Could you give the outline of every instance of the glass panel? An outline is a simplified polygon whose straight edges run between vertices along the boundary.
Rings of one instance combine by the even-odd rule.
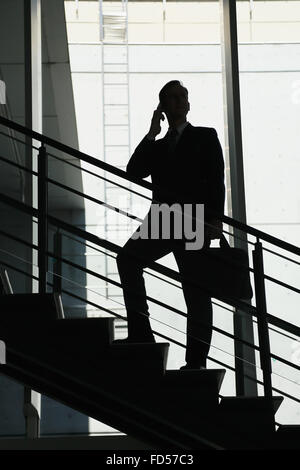
[[[300,1],[268,1],[266,2],[237,2],[240,78],[241,108],[247,216],[248,224],[288,242],[299,245],[300,228],[300,203],[298,185],[298,175],[300,171],[299,146],[299,95],[300,73],[299,69],[300,47]],[[299,326],[299,294],[267,280],[266,287],[268,313]],[[264,262],[266,274],[299,289],[299,278],[300,266],[286,259],[281,258],[264,250]],[[275,359],[272,361],[273,371],[273,386],[292,395],[299,396],[299,372]],[[282,336],[282,331],[277,332],[271,331],[270,335],[272,352],[290,362],[297,360],[298,345],[293,337]],[[300,406],[286,397],[276,416],[276,421],[284,424],[294,422]],[[283,250],[276,249],[271,245],[264,242],[263,246],[292,259],[296,257]]]

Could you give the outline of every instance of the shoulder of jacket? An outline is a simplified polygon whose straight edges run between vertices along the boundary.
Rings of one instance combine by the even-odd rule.
[[[200,132],[208,136],[215,136],[217,133],[216,129],[211,127],[197,126],[193,126],[192,128],[195,132],[200,133]]]

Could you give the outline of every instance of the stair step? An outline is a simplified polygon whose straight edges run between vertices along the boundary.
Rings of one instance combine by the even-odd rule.
[[[55,334],[57,338],[62,337],[68,341],[70,338],[75,339],[81,338],[80,340],[82,347],[87,347],[92,343],[96,342],[107,347],[114,339],[114,318],[100,318],[94,317],[92,318],[67,318],[62,320],[58,320],[55,324],[51,325],[51,333]]]
[[[123,396],[127,396],[131,399],[153,412],[157,412],[159,415],[166,416],[170,419],[178,422],[178,416],[184,415],[187,416],[193,415],[196,419],[195,423],[199,424],[198,417],[202,414],[207,414],[218,407],[218,390],[226,370],[193,371],[192,374],[186,374],[177,370],[169,370],[163,375],[157,377],[152,382],[137,380],[135,384],[126,383],[126,389],[123,389]]]
[[[175,389],[173,394],[169,393],[169,402],[166,401],[168,395],[159,390],[157,394],[157,400],[160,412],[170,420],[179,424],[184,428],[196,433],[198,429],[205,430],[205,436],[217,444],[226,448],[241,449],[262,448],[265,442],[271,442],[271,438],[274,434],[274,414],[282,401],[282,397],[274,397],[271,403],[263,397],[234,397],[222,398],[220,404],[213,399],[213,392],[210,400],[208,395],[203,394],[203,388],[195,386],[191,389],[187,383],[186,388],[182,387],[179,391]],[[203,384],[208,378],[208,371],[199,371],[199,376],[203,372]],[[165,406],[161,403],[163,399]],[[152,404],[152,409],[156,409]]]
[[[123,346],[112,347],[107,343],[101,342],[88,335],[80,337],[78,334],[66,337],[62,335],[58,336],[47,331],[47,336],[44,331],[40,334],[22,337],[13,334],[7,343],[7,360],[9,364],[9,349],[17,351],[26,356],[34,358],[39,350],[38,360],[47,366],[59,371],[65,371],[71,377],[77,377],[79,381],[97,385],[104,380],[112,386],[117,382],[127,381],[133,384],[149,381],[152,377],[163,376],[168,355],[169,343],[138,344],[133,347]]]
[[[67,405],[79,411],[121,431],[137,439],[148,443],[158,449],[206,449],[215,448],[214,444],[207,443],[205,439],[199,439],[199,433],[188,434],[179,426],[175,426],[163,417],[141,407],[132,398],[130,400],[123,396],[123,389],[127,382],[120,381],[118,388],[110,389],[106,387],[107,383],[105,377],[98,389],[94,387],[89,388],[86,384],[80,384],[74,375],[74,381],[68,377],[63,377],[52,371],[48,371],[42,366],[35,366],[29,359],[13,357],[13,363],[18,367],[8,365],[3,366],[3,372],[16,380],[28,385],[33,389]]]
[[[208,369],[204,370],[167,370],[164,377],[164,384],[171,386],[182,387],[193,385],[199,387],[214,387],[217,393],[218,393],[221,387],[225,374],[225,369]]]
[[[243,397],[223,397],[221,401],[220,406],[223,411],[230,411],[228,412],[237,411],[242,411],[246,410],[250,412],[258,412],[266,410],[268,407],[274,415],[277,411],[283,400],[283,397],[279,396],[274,397],[273,396],[271,400],[262,396],[260,397]]]
[[[280,449],[300,450],[300,425],[280,425],[270,440],[270,447]]]
[[[54,320],[58,319],[59,315],[57,310],[56,301],[58,294],[48,293],[50,294],[22,294],[4,295],[0,297],[0,321],[2,324],[23,323],[33,325],[37,323],[47,322],[50,320]]]
[[[282,434],[297,434],[299,437],[300,440],[300,425],[280,425],[277,430],[277,433]],[[299,444],[300,446],[300,441]]]
[[[253,435],[253,440],[257,440],[257,446],[265,436],[270,435],[275,432],[275,423],[274,416],[276,412],[283,400],[283,397],[278,396],[271,399],[264,397],[223,397],[220,403],[218,417],[220,423],[221,423],[224,429],[229,421],[231,429],[239,429],[241,435],[249,433]]]
[[[101,378],[105,378],[106,383],[111,387],[115,388],[117,384],[122,383],[122,387],[129,389],[148,386],[164,375],[169,349],[169,343],[144,344],[140,343],[133,347],[124,346],[110,347],[102,358],[94,358],[90,359],[90,364]]]

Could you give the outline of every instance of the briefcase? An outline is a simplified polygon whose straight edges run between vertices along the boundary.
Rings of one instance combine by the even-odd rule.
[[[220,237],[220,247],[214,247],[202,248],[192,262],[193,266],[191,273],[193,279],[199,287],[210,293],[211,297],[228,298],[234,300],[250,300],[253,296],[253,292],[250,279],[248,253],[244,250],[239,248],[232,248],[224,236]]]

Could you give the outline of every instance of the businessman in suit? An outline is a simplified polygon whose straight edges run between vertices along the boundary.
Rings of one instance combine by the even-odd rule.
[[[188,282],[187,277],[194,278],[201,267],[197,262],[197,250],[186,250],[184,240],[174,239],[174,222],[171,228],[169,239],[162,238],[160,229],[159,236],[154,239],[139,237],[142,229],[151,227],[150,213],[153,204],[166,204],[170,206],[176,203],[182,205],[189,204],[193,207],[199,204],[204,204],[204,247],[209,247],[212,239],[221,238],[222,224],[217,218],[224,213],[224,165],[222,151],[215,129],[204,127],[194,127],[186,119],[190,106],[188,99],[188,91],[179,81],[175,80],[166,84],[159,93],[159,104],[153,115],[149,132],[138,145],[129,161],[126,171],[130,175],[142,178],[151,176],[154,189],[152,204],[149,212],[142,224],[124,246],[116,258],[127,312],[128,326],[128,338],[118,342],[155,342],[150,323],[143,273],[143,269],[151,263],[172,252],[175,257],[182,280],[183,293],[187,307],[187,318],[186,365],[180,369],[194,369],[205,368],[212,335],[212,307],[210,295]],[[161,131],[160,121],[165,119],[165,113],[169,126],[167,134],[161,139],[155,139]]]

